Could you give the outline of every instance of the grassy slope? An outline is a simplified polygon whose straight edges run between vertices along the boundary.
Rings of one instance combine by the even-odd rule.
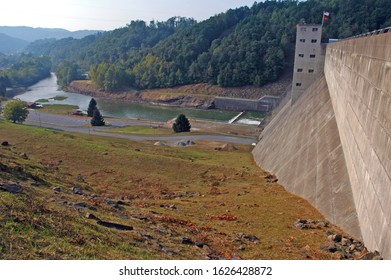
[[[249,147],[239,147],[239,151],[229,152],[216,151],[204,142],[193,148],[158,147],[117,139],[67,133],[44,129],[11,124],[0,121],[0,140],[9,140],[11,147],[0,147],[0,182],[19,181],[26,191],[19,196],[0,191],[0,259],[204,259],[208,257],[225,258],[237,257],[245,259],[301,259],[308,255],[313,258],[329,259],[334,256],[319,249],[320,245],[328,244],[325,229],[300,230],[292,226],[298,218],[313,219],[322,219],[321,214],[304,200],[288,193],[278,184],[264,182],[265,173],[254,164]],[[134,231],[120,231],[99,226],[95,221],[86,218],[87,211],[104,220],[134,226]],[[71,202],[85,202],[97,210],[80,209],[70,206]],[[202,248],[181,243],[184,236],[196,242],[208,243]],[[126,203],[121,211],[107,204],[107,200],[117,201],[121,200]],[[71,191],[74,186],[99,197],[76,195]],[[260,243],[247,240],[241,234],[258,236]],[[52,189],[59,185],[63,192],[57,193]],[[22,153],[27,153],[28,159],[23,158]]]

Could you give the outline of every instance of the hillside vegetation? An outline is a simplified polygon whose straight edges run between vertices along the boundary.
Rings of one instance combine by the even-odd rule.
[[[45,56],[37,57],[30,55],[21,55],[19,56],[8,56],[0,57],[0,95],[5,95],[7,87],[8,88],[27,87],[33,85],[41,80],[50,76],[51,70],[52,65],[49,57]]]
[[[324,38],[344,38],[352,35],[366,32],[391,25],[391,2],[387,0],[311,0],[305,1],[284,0],[255,3],[251,8],[243,7],[222,13],[197,24],[194,20],[174,17],[166,22],[154,22],[132,21],[128,26],[109,32],[89,36],[79,40],[69,38],[57,41],[40,41],[30,45],[27,50],[37,55],[48,54],[57,65],[65,59],[82,69],[89,70],[92,79],[101,90],[112,91],[124,87],[131,87],[139,89],[152,88],[164,88],[187,84],[203,83],[216,84],[222,87],[234,87],[250,85],[259,86],[275,81],[281,76],[294,47],[297,22],[321,23],[323,11],[331,11],[331,20],[324,24]],[[70,81],[74,79],[71,75],[63,80]],[[72,73],[67,70],[61,73]]]
[[[327,235],[341,230],[324,222],[322,226],[302,230],[292,225],[299,219],[323,220],[321,214],[304,200],[287,192],[270,176],[255,166],[248,146],[239,146],[219,151],[212,148],[223,144],[199,142],[196,147],[188,148],[161,147],[118,139],[76,134],[12,124],[0,120],[0,140],[8,140],[8,146],[0,146],[0,259],[229,259],[233,258],[252,259],[321,259],[344,258],[342,254],[319,249],[323,245],[329,245]],[[16,190],[15,194],[3,190],[4,185],[12,185]]]

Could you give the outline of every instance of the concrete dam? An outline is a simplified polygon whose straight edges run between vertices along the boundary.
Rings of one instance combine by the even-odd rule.
[[[369,250],[379,252],[386,259],[391,259],[391,32],[344,40],[326,45],[322,67],[325,70],[316,77],[309,87],[285,105],[263,131],[253,153],[255,160],[259,166],[277,176],[281,184],[289,191],[305,198],[324,214],[327,219],[363,241]]]

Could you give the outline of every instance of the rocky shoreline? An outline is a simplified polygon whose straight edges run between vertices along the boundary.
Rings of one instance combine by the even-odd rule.
[[[74,81],[64,89],[67,91],[92,96],[97,98],[122,100],[137,103],[154,105],[165,106],[173,106],[191,108],[210,109],[214,109],[214,95],[209,95],[185,94],[171,91],[155,90],[138,91],[133,89],[129,89],[115,92],[107,92],[100,90],[92,83],[88,81]]]

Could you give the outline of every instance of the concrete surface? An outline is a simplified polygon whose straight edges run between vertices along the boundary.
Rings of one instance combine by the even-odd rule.
[[[335,112],[346,162],[364,242],[369,249],[379,251],[386,258],[391,258],[391,141],[390,137],[391,133],[391,33],[343,41],[329,45],[326,52],[325,74]]]
[[[293,103],[288,103],[274,118],[261,134],[260,140],[253,152],[256,162],[263,168],[277,175],[279,182],[292,192],[306,198],[314,205],[332,222],[343,228],[356,237],[361,236],[367,248],[372,251],[378,251],[386,259],[391,259],[391,89],[391,33],[377,35],[341,41],[327,45],[324,71],[324,75],[314,83]]]

